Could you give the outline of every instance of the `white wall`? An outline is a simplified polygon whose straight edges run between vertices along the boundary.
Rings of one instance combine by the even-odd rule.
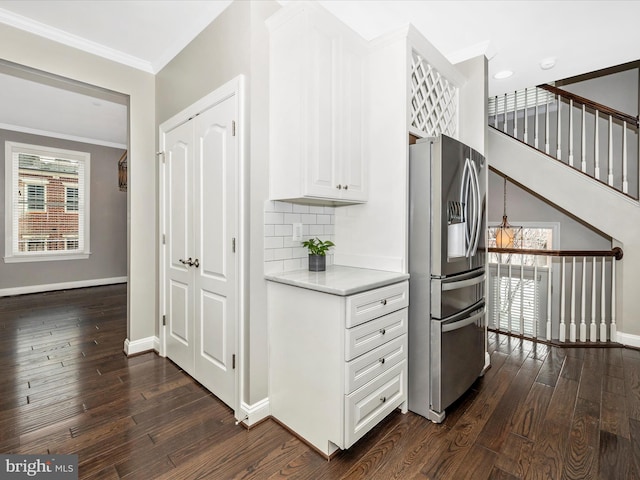
[[[155,90],[154,79],[152,75],[134,69],[16,29],[2,24],[0,28],[0,58],[16,63],[121,93],[130,96],[129,164],[128,219],[129,278],[128,295],[128,339],[132,341],[153,337],[156,318],[156,290],[154,280],[157,276],[156,231],[156,188],[155,175],[156,167],[154,146]]]

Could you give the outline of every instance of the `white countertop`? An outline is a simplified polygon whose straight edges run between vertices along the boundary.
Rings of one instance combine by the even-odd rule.
[[[264,275],[267,280],[336,295],[345,296],[388,285],[408,279],[410,274],[335,265],[331,265],[323,272],[314,272],[306,270],[299,270]]]

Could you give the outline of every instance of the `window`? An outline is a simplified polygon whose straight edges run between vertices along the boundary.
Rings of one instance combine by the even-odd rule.
[[[488,283],[489,295],[489,325],[494,328],[527,336],[538,336],[544,325],[540,325],[540,319],[545,318],[550,268],[550,257],[537,255],[489,253],[489,279]],[[557,242],[559,225],[555,224],[522,225],[513,248],[549,250],[554,248],[554,242]],[[488,234],[490,247],[495,247],[495,232],[499,226],[490,226]]]
[[[66,200],[65,205],[65,212],[78,212],[79,206],[79,197],[77,185],[76,187],[70,186],[65,186],[65,196]]]
[[[25,187],[26,191],[27,203],[27,210],[31,212],[37,211],[38,212],[45,212],[45,185],[26,184]]]
[[[89,191],[90,153],[71,151],[5,141],[5,262],[15,262],[87,258],[89,254]]]

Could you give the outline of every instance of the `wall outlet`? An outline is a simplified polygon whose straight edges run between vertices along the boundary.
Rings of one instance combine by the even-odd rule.
[[[292,241],[302,241],[303,224],[301,223],[293,223],[293,230]]]

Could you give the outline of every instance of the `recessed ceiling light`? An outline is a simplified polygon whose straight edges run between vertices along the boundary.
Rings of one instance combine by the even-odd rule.
[[[509,70],[502,70],[493,75],[495,79],[505,79],[511,77],[513,74],[513,72]]]
[[[556,58],[554,57],[547,57],[549,58],[542,59],[540,62],[540,68],[544,70],[546,70],[550,69],[554,67],[556,63]]]

